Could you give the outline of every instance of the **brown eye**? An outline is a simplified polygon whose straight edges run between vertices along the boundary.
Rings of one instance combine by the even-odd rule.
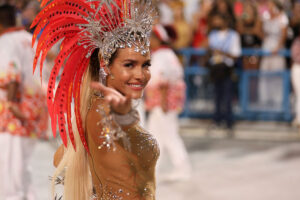
[[[143,68],[147,68],[151,67],[151,63],[149,62],[143,64]]]
[[[124,65],[124,66],[129,68],[133,67],[133,64],[131,63],[127,63],[125,64]]]

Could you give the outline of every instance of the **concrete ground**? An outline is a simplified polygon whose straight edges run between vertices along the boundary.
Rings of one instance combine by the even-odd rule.
[[[158,199],[161,200],[225,200],[300,200],[300,192],[299,188],[300,184],[300,135],[296,129],[292,128],[289,124],[273,122],[240,122],[236,127],[234,138],[227,138],[226,131],[219,129],[209,131],[210,121],[181,121],[181,132],[188,149],[193,168],[192,178],[188,181],[175,183],[167,182],[158,184]]]
[[[192,177],[190,180],[178,182],[159,182],[157,186],[157,199],[160,200],[300,200],[300,135],[296,130],[285,123],[265,122],[240,122],[236,127],[234,138],[227,138],[225,130],[218,129],[207,132],[210,121],[181,120],[181,133],[188,150],[193,169]],[[50,200],[50,183],[47,178],[52,174],[54,169],[52,166],[52,157],[55,149],[53,143],[41,141],[37,145],[31,162],[33,170],[33,179],[37,194],[37,200]]]

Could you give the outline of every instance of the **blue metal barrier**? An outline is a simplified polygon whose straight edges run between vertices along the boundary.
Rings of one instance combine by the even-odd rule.
[[[277,72],[262,72],[255,70],[251,71],[243,71],[240,81],[239,86],[239,93],[240,91],[239,99],[241,106],[241,117],[244,119],[250,119],[271,120],[281,120],[288,121],[292,119],[292,117],[289,94],[290,96],[290,71],[288,70]],[[254,108],[250,106],[250,98],[249,93],[250,95],[249,89],[250,81],[253,77],[257,79],[257,82],[259,82],[259,79],[265,78],[280,77],[282,80],[282,92],[283,96],[281,105],[280,105],[279,109],[268,109],[260,107],[261,108]]]
[[[290,71],[288,70],[277,72],[262,72],[255,70],[242,70],[237,74],[239,75],[238,88],[238,95],[235,104],[234,113],[237,119],[258,120],[277,120],[288,121],[292,119],[292,114],[290,102],[290,93],[291,89],[290,80]],[[213,113],[213,110],[201,109],[195,109],[191,104],[195,104],[196,101],[200,101],[204,102],[213,100],[214,99],[210,96],[206,99],[195,91],[200,89],[194,84],[192,79],[198,78],[199,79],[208,81],[208,71],[205,67],[201,67],[196,65],[190,66],[192,56],[203,56],[207,53],[206,49],[197,49],[190,48],[178,50],[178,54],[182,55],[185,68],[185,77],[188,88],[187,91],[187,98],[184,111],[182,114],[183,117],[211,117]],[[274,110],[270,109],[256,108],[251,107],[249,93],[250,81],[255,78],[257,83],[263,77],[279,77],[282,81],[282,89],[283,99],[279,109]],[[260,56],[269,56],[271,53],[261,49],[242,49],[242,56],[249,56],[253,55]],[[202,89],[206,90],[210,93],[212,87],[207,83],[200,81]],[[290,57],[290,51],[285,49],[279,51],[279,54],[286,57]],[[210,105],[208,106],[202,105],[202,107],[210,107]]]
[[[199,112],[200,111],[194,111],[196,110],[190,108],[190,104],[192,100],[196,98],[197,100],[197,96],[194,94],[198,91],[193,91],[195,87],[194,86],[191,82],[190,78],[192,78],[196,76],[203,77],[204,77],[208,74],[208,70],[206,69],[207,68],[194,66],[195,67],[189,67],[185,68],[185,81],[187,84],[187,92],[185,106],[184,110],[182,114],[183,117],[201,117],[201,118],[205,117],[209,117],[211,116],[211,112],[204,112],[203,110]],[[200,89],[198,88],[196,87],[196,89]]]

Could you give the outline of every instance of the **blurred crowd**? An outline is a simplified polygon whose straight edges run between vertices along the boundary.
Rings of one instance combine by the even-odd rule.
[[[198,48],[205,48],[209,46],[208,37],[212,31],[220,28],[215,20],[215,16],[221,14],[228,22],[228,27],[234,30],[240,35],[241,45],[242,48],[262,48],[270,51],[275,55],[281,48],[290,48],[294,39],[299,35],[300,15],[300,1],[294,0],[198,0],[198,7],[192,15],[192,19],[187,21],[189,13],[185,12],[189,1],[175,0],[161,0],[158,4],[160,15],[160,23],[165,24],[172,25],[176,31],[176,39],[171,45],[176,49],[191,47]],[[259,69],[259,59],[252,56],[244,59],[243,66],[246,69]],[[280,63],[281,67],[285,69],[285,64]]]
[[[158,2],[160,17],[160,23],[173,27],[175,33],[173,42],[171,44],[175,50],[192,47],[195,48],[202,48],[208,50],[205,56],[192,56],[189,65],[193,66],[195,65],[208,67],[212,79],[221,79],[228,78],[234,74],[227,69],[256,70],[265,73],[272,73],[281,72],[286,69],[291,69],[292,82],[296,101],[296,113],[300,113],[299,104],[299,81],[300,75],[298,71],[299,59],[300,0],[200,0],[193,4],[193,9],[186,7],[192,5],[192,0],[162,0]],[[250,98],[254,98],[263,105],[281,107],[284,97],[283,90],[283,81],[282,77],[277,76],[262,76],[250,83]],[[218,102],[221,99],[232,99],[231,95],[223,96],[221,94],[227,94],[233,90],[232,86],[225,87],[225,81],[214,80],[219,83],[219,87],[215,83],[215,97],[221,95],[219,99],[216,99],[215,106],[221,105],[225,103]],[[263,50],[261,55],[255,54],[256,50]],[[296,117],[297,124],[300,124],[300,118]],[[290,52],[292,56],[288,56],[284,52]],[[247,50],[247,55],[243,54]],[[191,9],[195,12],[190,13]]]
[[[299,15],[300,1],[256,0],[239,0],[235,1],[225,0],[201,0],[198,4],[198,8],[190,21],[186,20],[185,9],[185,5],[187,1],[173,1],[163,0],[159,2],[160,17],[161,23],[171,25],[175,28],[177,34],[172,46],[176,49],[187,48],[185,47],[203,48],[208,47],[208,37],[210,32],[219,28],[214,19],[216,15],[222,14],[228,21],[228,26],[232,29],[237,31],[240,36],[242,48],[263,48],[274,53],[278,52],[282,48],[291,47],[292,42],[298,34],[300,19]],[[254,56],[250,56],[243,59],[243,69],[259,69],[259,59]],[[285,69],[285,64],[281,62],[280,67]]]

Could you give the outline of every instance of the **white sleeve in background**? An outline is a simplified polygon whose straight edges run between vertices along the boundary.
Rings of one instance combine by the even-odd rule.
[[[280,28],[286,28],[288,26],[289,22],[289,20],[286,14],[282,13],[280,17]]]
[[[164,64],[163,60],[164,60],[160,53],[156,51],[156,52],[153,53],[151,59],[151,65],[150,70],[151,74],[151,78],[149,82],[149,85],[157,83],[161,78],[162,74],[162,69],[164,68]]]
[[[179,80],[183,79],[184,74],[183,69],[183,67],[179,59],[175,53],[170,48],[169,53],[169,61],[167,66],[170,66],[166,69],[167,71],[167,77],[168,81],[175,82]]]
[[[234,33],[232,40],[231,48],[232,47],[231,49],[230,47],[230,54],[235,57],[239,57],[241,54],[241,44],[240,37],[238,33],[234,32],[233,35]]]
[[[174,52],[170,49],[166,48],[167,49],[160,49],[153,53],[150,71],[151,71],[151,79],[150,84],[155,82],[158,81],[166,81],[173,82],[183,78],[183,68],[179,60]]]

